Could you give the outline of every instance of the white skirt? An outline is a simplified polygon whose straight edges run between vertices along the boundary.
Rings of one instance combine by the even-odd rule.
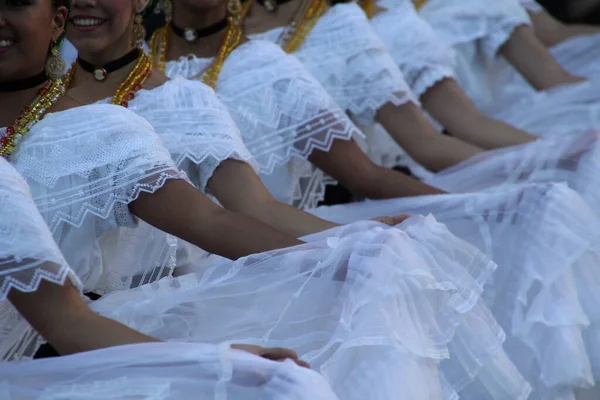
[[[320,375],[310,370],[299,367],[289,361],[281,363],[271,361],[237,350],[232,350],[226,345],[214,345],[183,343],[149,343],[116,347],[69,356],[20,362],[0,363],[0,397],[4,400],[124,400],[138,399],[159,400],[242,400],[253,399],[276,400],[336,400],[337,398]]]
[[[600,364],[598,331],[600,315],[597,305],[600,300],[600,224],[595,215],[577,194],[564,185],[548,184],[544,185],[517,185],[504,187],[502,191],[432,196],[366,202],[339,206],[319,208],[313,211],[318,216],[341,223],[387,215],[431,213],[457,236],[474,245],[495,260],[500,265],[484,293],[487,305],[508,335],[506,349],[510,358],[538,392],[542,393],[590,386],[598,376]]]
[[[233,342],[293,348],[325,378],[341,399],[455,399],[459,391],[462,398],[485,399],[525,399],[531,389],[508,359],[502,348],[504,334],[480,299],[483,282],[488,280],[496,265],[472,246],[450,234],[446,228],[431,217],[415,217],[401,225],[406,232],[373,222],[360,222],[311,236],[305,245],[247,257],[234,262],[215,259],[212,265],[200,273],[165,279],[133,290],[117,292],[105,296],[92,305],[95,310],[147,334],[166,340],[210,343]]]

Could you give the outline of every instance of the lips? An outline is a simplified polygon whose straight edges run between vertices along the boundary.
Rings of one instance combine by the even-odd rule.
[[[14,44],[15,43],[14,40],[13,40],[9,38],[3,37],[4,38],[0,38],[0,53],[2,53],[10,49]]]
[[[71,18],[70,21],[71,25],[76,29],[81,30],[92,30],[100,26],[106,22],[106,20],[101,18],[86,16],[77,16]]]

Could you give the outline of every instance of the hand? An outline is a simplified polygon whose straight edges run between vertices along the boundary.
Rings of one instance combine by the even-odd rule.
[[[378,222],[380,222],[386,224],[390,226],[394,226],[399,224],[403,222],[407,219],[411,217],[411,215],[409,214],[399,214],[401,215],[391,217],[389,216],[380,217],[374,218],[371,220]]]
[[[300,360],[296,352],[292,350],[283,348],[265,348],[260,346],[239,344],[233,344],[230,348],[241,350],[258,356],[266,359],[280,362],[289,359],[293,361],[298,365],[306,368],[310,368],[310,366],[306,361]]]

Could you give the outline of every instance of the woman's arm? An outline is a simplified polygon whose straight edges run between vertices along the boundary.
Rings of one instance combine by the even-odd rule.
[[[202,248],[207,251],[231,259],[235,259],[252,254],[293,246],[303,243],[292,237],[284,234],[254,219],[239,213],[228,211],[217,205],[192,186],[183,180],[169,180],[159,190],[152,194],[146,193],[141,194],[137,200],[128,205],[132,213],[157,228],[180,238]]]
[[[9,295],[9,300],[31,325],[38,332],[56,349],[59,354],[64,355],[121,345],[150,342],[157,342],[158,340],[131,329],[115,321],[102,317],[90,310],[81,298],[78,290],[68,281],[63,287],[43,280],[37,291],[32,293],[24,293],[13,289]]]
[[[324,220],[291,206],[279,202],[272,197],[252,168],[246,163],[235,160],[227,160],[219,165],[208,183],[208,188],[212,193],[226,209],[237,212],[256,219],[292,237],[300,237],[332,228],[338,225]]]
[[[352,192],[373,199],[381,199],[445,193],[440,190],[394,170],[375,165],[354,141],[336,140],[328,152],[314,150],[309,159],[316,166],[340,182]]]
[[[130,344],[154,342],[161,341],[143,334],[113,320],[101,316],[91,311],[81,298],[77,289],[68,280],[63,287],[43,280],[36,292],[28,293],[12,290],[9,296],[9,300],[31,325],[38,332],[53,346],[60,355],[67,355],[110,347]],[[241,345],[234,345],[230,347],[252,353],[260,357],[275,361],[292,360],[301,366],[310,367],[306,362],[302,361],[294,351],[282,348],[264,348],[259,346]]]
[[[555,18],[545,10],[541,10],[540,12],[529,12],[536,36],[541,40],[543,44],[549,47],[553,46],[561,42],[576,36],[600,33],[600,27],[596,26],[581,24],[566,24]]]
[[[532,27],[526,26],[519,26],[514,31],[505,44],[501,47],[500,52],[536,90],[545,90],[561,84],[572,83],[583,81],[583,78],[573,75],[566,71],[556,60],[550,53],[543,43],[537,38]]]
[[[488,117],[479,112],[454,79],[444,79],[430,88],[420,99],[425,110],[427,111],[455,137],[484,149],[491,149],[516,145],[533,141],[537,139],[536,137],[500,121]]]
[[[412,103],[407,103],[401,106],[396,106],[388,102],[377,113],[379,121],[399,145],[416,161],[428,169],[437,172],[462,162],[482,152],[481,148],[464,142],[454,137],[443,135],[434,128],[419,108]]]

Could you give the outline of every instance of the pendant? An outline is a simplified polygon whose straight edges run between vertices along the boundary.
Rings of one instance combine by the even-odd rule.
[[[277,10],[277,0],[265,0],[265,9],[266,7],[267,11],[272,12],[276,10]]]
[[[103,68],[99,67],[94,70],[94,78],[98,81],[102,82],[103,81],[107,78],[108,74],[106,70]]]
[[[267,10],[267,11],[272,12],[276,11],[278,5],[276,0],[265,0],[264,3],[264,5]]]
[[[197,33],[195,29],[189,28],[185,28],[184,31],[184,36],[185,40],[189,43],[192,43],[196,41],[197,39]]]

